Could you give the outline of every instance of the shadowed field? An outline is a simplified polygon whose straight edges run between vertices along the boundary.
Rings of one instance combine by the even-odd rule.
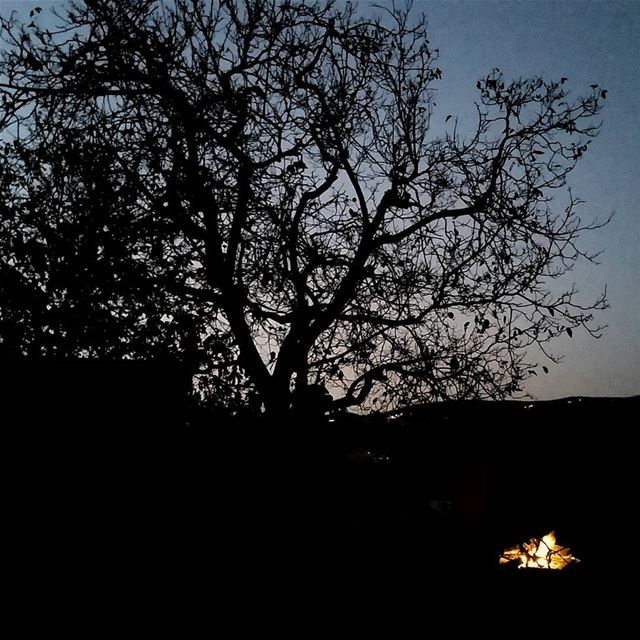
[[[183,408],[180,377],[172,368],[153,367],[154,375],[140,368],[125,379],[104,368],[87,373],[3,371],[2,482],[2,584],[4,608],[28,619],[37,611],[58,620],[93,614],[135,619],[188,613],[193,620],[203,617],[289,621],[300,618],[356,620],[390,616],[405,622],[433,614],[467,614],[471,620],[521,615],[523,603],[542,597],[567,601],[569,608],[552,606],[547,615],[569,617],[577,612],[607,619],[630,613],[635,589],[627,583],[638,570],[626,553],[638,540],[637,451],[633,426],[640,400],[574,398],[549,402],[455,403],[417,407],[402,415],[367,417],[345,416],[315,421],[300,418],[288,424],[271,424],[259,419],[225,420]],[[583,562],[562,572],[519,571],[496,564],[501,549],[553,529]]]

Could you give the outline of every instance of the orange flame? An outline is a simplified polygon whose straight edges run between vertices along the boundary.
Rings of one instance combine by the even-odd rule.
[[[505,549],[499,559],[499,564],[506,564],[518,560],[518,569],[531,568],[561,570],[573,562],[581,562],[571,552],[569,548],[558,545],[554,530],[541,538],[533,538],[522,544]]]

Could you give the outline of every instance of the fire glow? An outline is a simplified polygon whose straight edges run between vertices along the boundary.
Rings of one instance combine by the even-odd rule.
[[[573,562],[581,562],[571,552],[569,548],[558,545],[554,530],[541,538],[533,538],[524,543],[505,549],[498,560],[501,565],[517,561],[519,570],[527,568],[561,570]]]

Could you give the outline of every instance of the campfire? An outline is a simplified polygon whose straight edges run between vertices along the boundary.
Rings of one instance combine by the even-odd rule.
[[[573,562],[581,562],[571,552],[569,548],[558,545],[554,530],[541,538],[533,538],[521,544],[505,549],[498,560],[501,565],[517,561],[519,569],[529,568],[561,570]]]

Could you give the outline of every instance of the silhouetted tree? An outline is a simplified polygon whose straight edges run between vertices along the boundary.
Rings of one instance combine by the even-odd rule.
[[[1,239],[4,286],[16,292],[1,318],[4,341],[19,327],[15,347],[21,349],[56,330],[55,317],[76,318],[88,336],[63,326],[57,338],[86,349],[107,339],[124,354],[132,344],[155,340],[179,351],[188,335],[195,359],[204,362],[214,384],[252,394],[273,411],[289,408],[294,388],[325,384],[345,407],[371,401],[393,406],[427,398],[503,397],[515,393],[536,367],[527,362],[527,351],[579,326],[595,335],[591,313],[606,306],[604,297],[587,306],[576,301],[576,291],[561,292],[549,285],[580,258],[593,259],[575,243],[584,226],[577,216],[574,195],[554,211],[551,198],[587,149],[606,93],[594,85],[589,95],[572,98],[565,84],[536,78],[507,81],[497,68],[478,82],[477,127],[463,137],[450,117],[442,118],[443,134],[434,132],[434,89],[442,74],[427,36],[425,19],[407,10],[381,9],[379,18],[365,18],[349,4],[263,0],[89,0],[70,4],[55,29],[43,26],[35,8],[30,25],[4,17],[0,96],[3,139]]]

